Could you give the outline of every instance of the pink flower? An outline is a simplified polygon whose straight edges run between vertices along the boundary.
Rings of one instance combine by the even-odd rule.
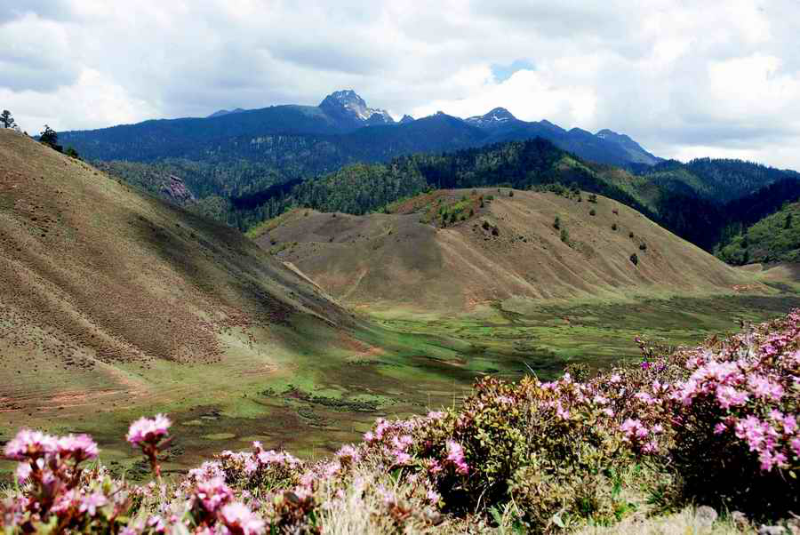
[[[789,415],[784,417],[782,422],[784,426],[784,432],[787,434],[795,434],[798,430],[798,426],[796,417],[792,415]]]
[[[736,436],[747,441],[751,451],[757,451],[765,440],[767,431],[771,427],[767,424],[762,422],[754,416],[751,415],[746,418],[737,422],[735,426]]]
[[[18,483],[22,484],[27,481],[32,471],[31,465],[26,462],[21,462],[17,467],[15,474]]]
[[[166,526],[163,520],[160,515],[154,515],[148,518],[147,525],[153,528],[158,533],[164,532]]]
[[[358,451],[354,446],[350,445],[344,445],[336,454],[340,461],[346,463],[355,463],[359,461],[361,456]]]
[[[57,447],[59,455],[63,458],[71,458],[78,462],[96,458],[98,454],[98,448],[96,444],[89,435],[84,434],[80,435],[71,435],[59,438],[57,442]]]
[[[397,437],[393,437],[392,444],[396,449],[404,451],[413,444],[413,438],[409,435],[404,435]]]
[[[649,436],[649,430],[642,424],[640,420],[628,418],[621,424],[620,429],[625,436],[624,440],[628,442],[634,442],[639,443]]]
[[[783,468],[787,466],[786,463],[787,459],[785,455],[781,453],[774,454],[769,451],[764,451],[759,455],[759,459],[761,462],[761,469],[765,471],[769,471],[776,466],[780,468]]]
[[[59,495],[52,509],[56,514],[62,514],[72,509],[83,508],[82,499],[84,498],[76,488]],[[85,512],[85,508],[80,512]]]
[[[765,377],[758,375],[751,375],[748,379],[748,385],[756,398],[770,399],[776,401],[780,401],[783,395],[783,388],[780,384],[776,383]]]
[[[718,386],[716,390],[716,397],[721,408],[726,409],[733,407],[744,405],[748,401],[749,397],[745,392],[742,392],[730,386]]]
[[[427,468],[429,473],[435,475],[442,471],[442,467],[440,463],[434,459],[430,459],[432,460],[427,461]]]
[[[256,535],[264,532],[265,524],[263,520],[246,506],[239,502],[234,502],[223,507],[221,513],[221,518],[226,527],[235,533],[241,533],[244,535]]]
[[[714,434],[717,435],[724,433],[727,430],[727,426],[723,423],[717,423],[714,428]]]
[[[106,496],[100,492],[94,492],[93,494],[82,497],[79,509],[80,512],[88,512],[90,517],[94,517],[96,514],[97,508],[102,507],[108,503]]]
[[[231,490],[225,483],[223,477],[216,477],[212,479],[198,483],[194,494],[197,500],[199,500],[205,510],[212,512],[216,512],[221,506],[230,502],[233,498],[233,494]]]
[[[447,457],[447,461],[453,464],[457,472],[462,475],[467,475],[469,468],[465,460],[462,446],[453,440],[448,440],[446,443]]]
[[[133,445],[140,445],[143,443],[155,444],[168,435],[168,430],[171,425],[170,420],[165,416],[161,414],[157,414],[153,420],[143,417],[131,424],[126,440]]]
[[[334,476],[341,470],[342,466],[340,462],[336,461],[337,462],[333,462],[325,463],[324,468],[324,474],[329,478]]]
[[[642,448],[642,452],[648,454],[653,454],[657,452],[658,450],[658,446],[656,442],[654,441],[648,441]]]
[[[34,431],[26,429],[22,429],[18,433],[4,448],[4,454],[8,459],[21,461],[28,459],[35,459],[56,453],[57,449],[57,439],[53,436],[44,434],[38,431]]]
[[[394,464],[399,465],[404,465],[409,464],[411,460],[411,456],[407,453],[402,451],[394,451],[393,454],[395,458]]]

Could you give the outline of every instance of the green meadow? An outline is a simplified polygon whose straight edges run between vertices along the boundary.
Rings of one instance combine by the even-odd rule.
[[[53,433],[90,432],[101,442],[103,462],[132,479],[144,474],[144,465],[122,439],[129,422],[141,415],[165,411],[175,422],[176,441],[168,453],[167,470],[180,471],[223,449],[245,449],[256,439],[269,448],[285,448],[298,455],[313,458],[326,455],[344,443],[357,440],[377,418],[403,417],[458,404],[476,377],[490,373],[513,381],[528,373],[547,380],[555,377],[570,363],[585,363],[595,370],[639,357],[635,336],[670,345],[691,345],[710,336],[736,332],[743,322],[756,322],[779,316],[800,305],[800,293],[766,295],[725,295],[699,298],[641,299],[629,301],[529,305],[523,313],[509,310],[520,306],[498,304],[461,316],[425,316],[401,310],[362,313],[364,321],[351,335],[371,351],[332,350],[335,331],[318,331],[311,322],[294,321],[293,346],[281,353],[271,346],[247,347],[247,353],[268,352],[279,373],[262,373],[241,368],[252,365],[252,360],[229,358],[222,363],[207,365],[178,365],[164,361],[148,373],[149,378],[163,378],[162,393],[150,402],[110,409],[103,418],[69,417],[48,420],[40,426]],[[7,440],[15,429],[0,426],[0,440]],[[211,375],[215,388],[199,390],[192,385],[205,384]],[[227,336],[240,337],[245,348],[245,336],[232,332]]]

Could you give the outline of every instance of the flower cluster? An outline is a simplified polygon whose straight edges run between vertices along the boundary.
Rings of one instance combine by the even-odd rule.
[[[171,440],[168,436],[168,430],[171,425],[170,419],[161,414],[157,414],[153,419],[143,417],[131,424],[125,439],[132,445],[139,447],[147,458],[155,475],[160,482],[161,479],[161,471],[158,457],[158,453],[169,445]]]
[[[98,445],[87,435],[73,435],[58,437],[31,430],[23,429],[3,448],[5,457],[19,462],[14,473],[21,491],[0,503],[0,526],[15,526],[26,532],[36,532],[54,528],[56,532],[72,531],[89,531],[95,526],[114,526],[120,517],[129,507],[132,494],[125,485],[110,478],[103,468],[86,472],[81,464],[98,456]]]

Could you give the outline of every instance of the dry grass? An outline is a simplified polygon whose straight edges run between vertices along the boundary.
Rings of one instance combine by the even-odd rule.
[[[620,298],[634,294],[733,292],[735,287],[750,284],[757,291],[764,290],[751,274],[733,269],[707,253],[663,229],[634,210],[612,200],[598,196],[598,203],[579,202],[552,194],[518,191],[511,197],[494,189],[445,191],[422,196],[420,206],[409,200],[393,214],[373,214],[365,216],[299,211],[284,216],[256,241],[265,248],[274,250],[274,244],[293,244],[277,253],[278,258],[291,262],[336,298],[351,304],[455,312],[468,311],[477,304],[517,297],[535,300],[587,298]],[[430,204],[448,206],[466,196],[496,196],[482,208],[476,205],[473,216],[443,229],[430,225]],[[567,244],[553,225],[556,216],[570,235]],[[637,266],[629,259],[634,252],[640,260]]]
[[[581,535],[729,535],[755,533],[755,529],[738,527],[729,519],[720,519],[710,525],[697,517],[695,508],[688,508],[679,513],[643,519],[635,516],[612,527],[588,527],[576,532]]]
[[[316,287],[269,256],[235,230],[194,215],[136,191],[83,162],[69,158],[10,130],[0,130],[0,414],[3,426],[35,425],[34,416],[53,423],[72,415],[83,419],[95,413],[190,398],[195,394],[221,389],[241,375],[244,382],[272,375],[281,363],[275,356],[293,353],[296,336],[286,329],[291,316],[293,327],[303,318],[315,324],[321,335],[351,324],[348,314]]]

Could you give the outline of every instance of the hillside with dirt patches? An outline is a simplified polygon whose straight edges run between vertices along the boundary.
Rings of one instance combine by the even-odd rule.
[[[11,130],[0,130],[0,420],[14,420],[47,412],[91,414],[92,410],[109,410],[190,397],[191,392],[207,392],[239,382],[255,381],[285,369],[284,360],[298,351],[298,323],[347,342],[352,317],[315,286],[274,260],[235,230],[184,211],[136,191],[79,160],[72,159]]]
[[[636,211],[611,199],[586,194],[566,196],[553,193],[491,188],[486,189],[437,191],[392,205],[385,213],[357,216],[298,209],[266,225],[257,241],[277,258],[290,263],[336,298],[353,305],[367,305],[378,310],[398,308],[420,311],[463,312],[501,301],[510,309],[524,307],[524,302],[581,298],[616,298],[726,292],[753,281],[748,274],[731,268],[704,251],[665,230]]]

